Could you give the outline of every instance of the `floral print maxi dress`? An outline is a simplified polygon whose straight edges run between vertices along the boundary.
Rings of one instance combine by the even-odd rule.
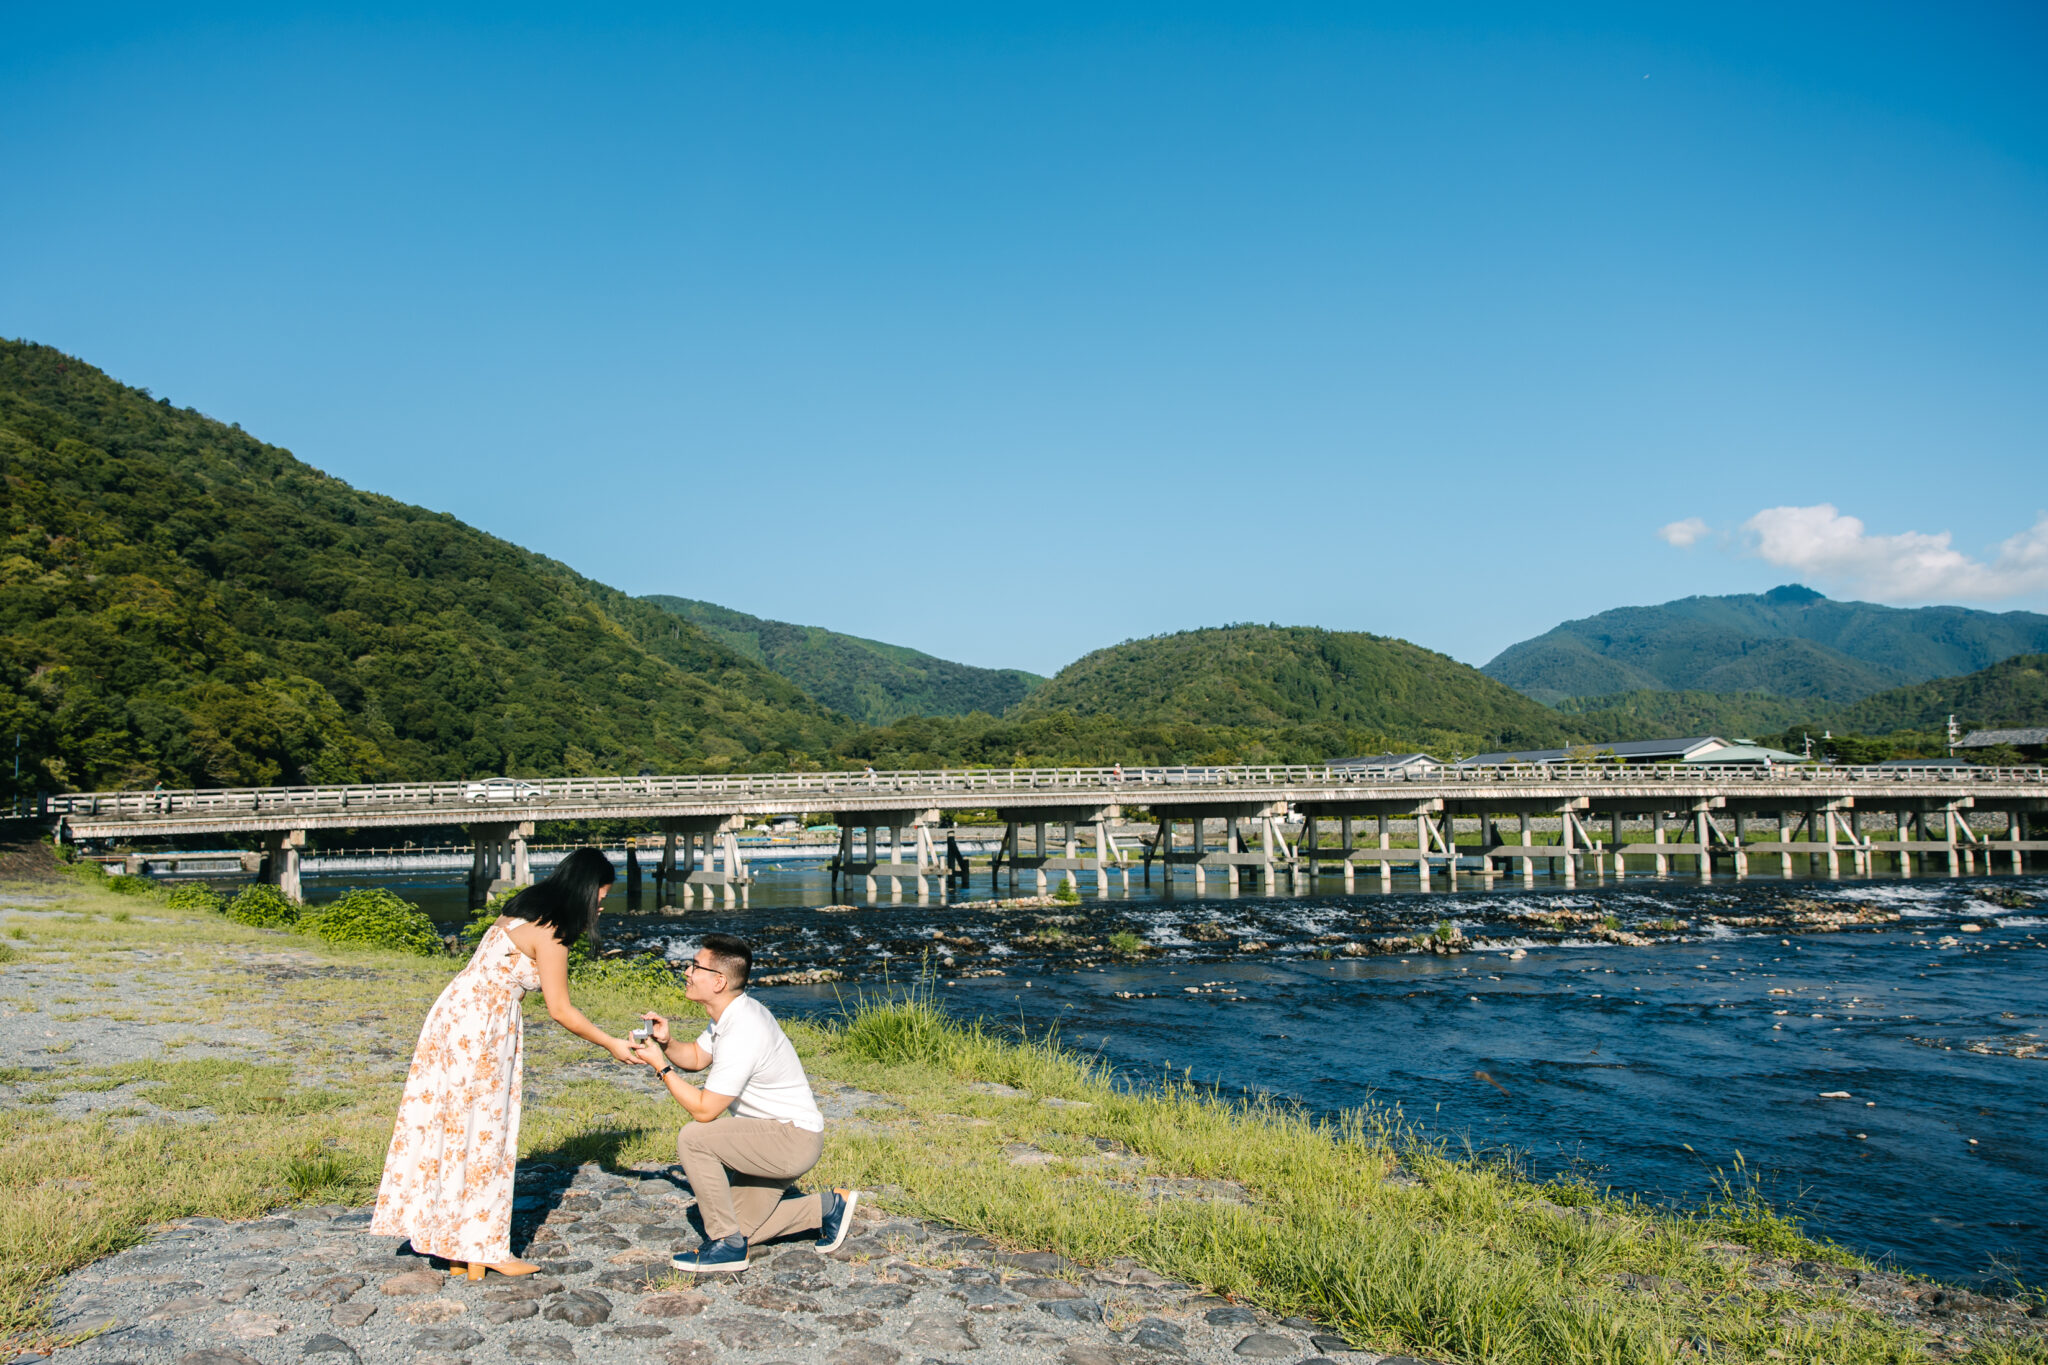
[[[486,932],[469,964],[446,986],[424,1021],[387,1155],[370,1232],[374,1235],[409,1237],[415,1252],[463,1262],[498,1263],[511,1258],[509,1239],[521,1109],[524,994],[540,985],[537,965],[517,949],[503,927],[495,925]]]

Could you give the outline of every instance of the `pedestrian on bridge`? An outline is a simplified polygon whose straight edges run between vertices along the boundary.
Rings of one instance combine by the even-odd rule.
[[[570,998],[567,974],[569,947],[593,930],[615,872],[603,852],[586,846],[570,853],[547,879],[518,893],[484,935],[469,963],[440,993],[422,1029],[390,1142],[370,1231],[373,1236],[408,1236],[416,1253],[445,1259],[473,1280],[483,1280],[487,1268],[509,1276],[531,1274],[539,1267],[511,1255],[510,1229],[521,1110],[523,1041],[522,997],[540,988],[551,1018],[571,1033],[602,1048],[622,1063],[639,1064],[626,1040],[613,1037],[587,1019]]]

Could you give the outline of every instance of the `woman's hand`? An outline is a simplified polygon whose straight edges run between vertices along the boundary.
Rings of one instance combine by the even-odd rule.
[[[663,1045],[654,1038],[650,1038],[630,1048],[628,1057],[623,1059],[640,1063],[658,1069],[667,1064],[667,1059],[663,1052]]]
[[[671,1042],[670,1022],[664,1017],[650,1011],[639,1016],[650,1023],[649,1033],[652,1039],[665,1048]]]
[[[638,1055],[630,1042],[615,1037],[602,1044],[617,1061],[628,1064],[642,1064],[645,1060]]]

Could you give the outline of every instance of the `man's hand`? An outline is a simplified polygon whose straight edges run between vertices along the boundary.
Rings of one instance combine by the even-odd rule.
[[[651,1037],[644,1041],[633,1045],[630,1049],[632,1059],[656,1069],[668,1064],[663,1048],[663,1044]]]
[[[636,1053],[633,1044],[625,1040],[614,1038],[605,1046],[618,1062],[629,1064],[640,1064],[645,1060]]]
[[[665,1048],[671,1041],[669,1021],[664,1017],[650,1011],[642,1013],[641,1017],[651,1025],[649,1030],[651,1038]]]

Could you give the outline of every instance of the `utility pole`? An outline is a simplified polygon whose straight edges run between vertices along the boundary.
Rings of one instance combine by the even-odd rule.
[[[1946,733],[1948,756],[1953,758],[1954,748],[1959,738],[1958,727],[1954,713],[1947,716]]]

